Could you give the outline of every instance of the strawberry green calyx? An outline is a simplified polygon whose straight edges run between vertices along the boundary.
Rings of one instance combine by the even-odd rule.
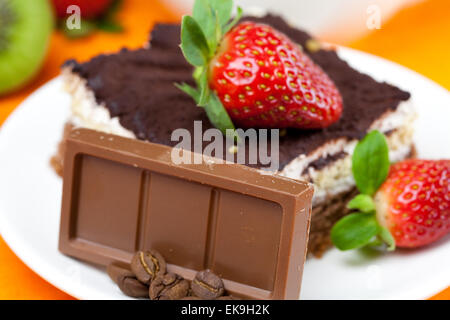
[[[373,197],[388,176],[390,164],[389,159],[389,151],[385,136],[378,131],[372,131],[363,138],[356,146],[352,159],[352,172],[358,189],[360,193],[348,203],[347,208],[358,211],[344,217],[335,224],[331,231],[331,240],[338,249],[343,250],[348,250],[360,248],[366,246],[379,246],[386,243],[388,251],[395,250],[395,241],[388,229],[383,226],[377,221],[375,205]]]
[[[192,97],[199,106],[204,108],[209,119],[214,126],[226,134],[228,129],[235,130],[234,126],[228,114],[215,93],[210,90],[209,83],[209,65],[216,54],[223,37],[239,20],[242,14],[241,8],[237,8],[237,14],[234,19],[230,22],[233,5],[233,0],[196,0],[194,6],[192,16],[185,15],[182,20],[181,31],[181,48],[184,56],[189,63],[195,67],[193,75],[197,88],[192,87],[185,83],[180,84],[176,84],[177,87]]]

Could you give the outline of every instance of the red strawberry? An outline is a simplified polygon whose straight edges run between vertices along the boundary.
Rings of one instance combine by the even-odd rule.
[[[89,19],[97,17],[106,11],[106,10],[111,4],[112,0],[53,0],[53,4],[56,10],[58,17],[63,18],[67,16],[67,8],[72,5],[76,5],[80,7],[81,11],[81,14],[83,18]]]
[[[305,128],[324,128],[335,122],[340,118],[342,111],[342,99],[335,85],[319,66],[313,63],[311,59],[294,43],[286,36],[266,25],[249,22],[239,24],[226,34],[220,46],[218,53],[211,62],[209,83],[211,88],[215,91],[234,123],[244,127],[282,128],[286,127]]]
[[[195,1],[192,16],[185,15],[182,20],[181,33],[181,49],[187,61],[195,67],[194,76],[196,88],[184,83],[175,85],[193,98],[199,106],[203,107],[211,123],[224,133],[234,129],[236,124],[242,127],[283,128],[289,127],[310,129],[327,127],[338,120],[342,113],[342,98],[331,79],[302,51],[301,47],[293,42],[286,36],[267,25],[250,22],[238,23],[243,10],[238,7],[236,16],[231,20],[233,1]]]
[[[450,160],[406,160],[390,166],[389,155],[389,148],[385,136],[377,131],[372,131],[363,138],[356,146],[352,157],[352,172],[357,187],[360,193],[347,204],[347,208],[355,210],[341,219],[331,229],[330,238],[339,250],[350,250],[368,246],[378,246],[386,244],[389,252],[397,247],[410,248],[424,246],[441,238],[450,232]]]
[[[446,235],[450,230],[450,160],[433,161],[429,160],[408,160],[392,165],[388,177],[376,194],[375,199],[377,215],[377,220],[390,231],[398,247],[417,247],[426,245]]]

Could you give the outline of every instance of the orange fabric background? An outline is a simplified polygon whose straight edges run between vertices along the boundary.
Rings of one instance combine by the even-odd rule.
[[[450,62],[449,58],[450,46],[450,0],[428,0],[418,5],[403,10],[383,26],[381,30],[376,30],[369,35],[357,41],[345,45],[381,56],[404,65],[436,81],[450,90]],[[119,18],[127,32],[119,34],[98,33],[88,38],[77,40],[69,40],[56,31],[53,36],[48,56],[40,73],[33,83],[18,92],[0,99],[0,125],[7,117],[28,95],[50,79],[58,75],[60,66],[67,58],[76,58],[80,60],[85,60],[101,52],[114,52],[123,46],[132,47],[140,47],[148,38],[148,32],[155,22],[161,21],[170,22],[178,21],[178,17],[156,0],[125,0]],[[0,299],[74,299],[57,289],[37,275],[21,262],[0,237]],[[431,299],[450,299],[450,287],[437,295]]]

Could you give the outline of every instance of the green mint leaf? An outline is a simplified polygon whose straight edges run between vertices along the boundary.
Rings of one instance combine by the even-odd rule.
[[[218,45],[220,44],[223,37],[222,28],[223,30],[223,28],[220,23],[218,18],[218,14],[216,11],[216,28],[215,32],[216,41],[216,45]],[[217,47],[216,48],[217,50]]]
[[[209,0],[196,0],[194,4],[193,13],[193,18],[195,19],[202,30],[206,38],[209,47],[211,52],[215,52],[217,46],[216,31],[216,22],[217,18],[215,16],[215,12],[212,7]]]
[[[174,85],[181,90],[193,98],[196,103],[198,103],[200,96],[200,94],[198,90],[185,83],[180,84],[176,83]]]
[[[373,199],[369,196],[364,194],[360,194],[355,197],[347,204],[347,208],[351,209],[355,209],[360,211],[363,212],[371,212],[375,211],[375,205]]]
[[[229,21],[231,18],[232,11],[233,5],[233,0],[209,0],[210,4],[212,8],[216,13],[221,28],[225,26]]]
[[[216,10],[215,12],[215,36],[214,45],[214,49],[213,53],[215,54],[217,50],[217,46],[219,46],[222,40],[223,36],[222,31],[222,27],[219,20],[218,12]]]
[[[234,130],[235,128],[228,114],[223,106],[221,102],[215,93],[211,92],[208,104],[204,107],[208,117],[212,124],[217,128],[226,136],[226,129],[230,129]]]
[[[193,77],[197,84],[197,86],[199,82],[203,72],[205,66],[199,66],[201,67],[196,67],[193,72]]]
[[[383,245],[383,241],[378,238],[377,236],[376,238],[375,238],[365,245],[367,247],[381,247]]]
[[[208,80],[208,68],[202,68],[203,70],[198,80],[198,86],[200,89],[200,95],[198,103],[199,106],[204,106],[208,103],[210,96],[210,90]]]
[[[331,231],[331,239],[334,245],[341,251],[359,248],[364,246],[371,242],[371,241],[378,232],[378,225],[374,213],[354,213],[344,217],[334,225]]]
[[[202,66],[207,64],[209,57],[209,47],[207,41],[203,32],[199,25],[194,18],[188,16],[184,16],[182,20],[181,33],[181,48],[184,56],[189,63],[195,66]]]
[[[352,162],[352,170],[355,181],[358,188],[361,193],[372,196],[378,189],[385,180],[388,174],[390,164],[388,152],[389,152],[388,146],[384,135],[378,131],[372,131],[363,138],[357,145],[354,151]]]
[[[390,251],[394,251],[396,247],[395,241],[392,235],[388,229],[384,227],[380,226],[379,227],[378,236],[382,239],[384,243],[386,243],[388,247],[387,250]]]
[[[97,25],[98,29],[108,32],[115,33],[122,32],[124,29],[120,24],[113,20],[101,20],[97,22]]]
[[[230,30],[238,23],[242,16],[243,12],[243,11],[241,7],[237,7],[237,12],[233,20],[225,26],[223,27],[222,34],[225,34]]]

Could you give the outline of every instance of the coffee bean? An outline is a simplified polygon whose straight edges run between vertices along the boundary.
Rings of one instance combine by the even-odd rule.
[[[152,281],[149,290],[149,295],[150,299],[155,300],[178,300],[184,298],[188,295],[189,291],[189,282],[180,276],[173,273],[168,273],[164,275],[160,275]]]
[[[221,279],[216,275],[209,270],[205,270],[197,273],[191,284],[191,289],[195,296],[207,300],[211,300],[216,299],[224,294],[224,285]]]
[[[117,283],[122,292],[128,296],[136,298],[147,298],[149,293],[149,287],[144,284],[140,282],[137,278],[124,275],[120,275],[118,278],[118,283]]]
[[[115,263],[113,263],[107,266],[107,272],[112,281],[114,281],[117,285],[119,281],[119,277],[124,276],[131,277],[135,277],[133,273],[130,270],[125,264]]]
[[[166,270],[166,263],[164,259],[160,253],[154,250],[148,251],[140,251],[135,254],[132,260],[131,269],[139,281],[147,285],[159,275],[165,274]]]

